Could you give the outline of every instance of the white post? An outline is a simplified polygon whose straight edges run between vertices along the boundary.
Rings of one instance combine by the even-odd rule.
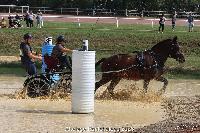
[[[119,26],[119,22],[116,16],[116,23],[117,29]]]
[[[81,26],[79,17],[77,20],[79,28]]]
[[[10,13],[10,5],[9,7],[9,15]]]
[[[128,11],[129,10],[125,9],[125,14],[127,18],[128,15]]]
[[[95,79],[95,51],[80,51],[74,50],[72,54],[72,107],[72,113],[79,114],[84,114],[93,113],[94,111],[94,99]]]
[[[88,40],[83,40],[83,51],[88,51]]]
[[[143,19],[144,15],[144,10],[142,10],[141,18],[142,17]]]
[[[154,21],[152,19],[152,29],[154,26]]]
[[[23,5],[22,7],[22,15],[23,13]]]
[[[79,11],[77,7],[77,17],[79,15]]]
[[[93,8],[93,16],[95,16],[95,10]]]

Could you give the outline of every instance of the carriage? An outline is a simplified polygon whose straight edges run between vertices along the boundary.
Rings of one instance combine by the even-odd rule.
[[[44,61],[47,66],[46,70],[45,68],[45,73],[41,73],[36,75],[30,76],[26,79],[23,85],[27,96],[33,98],[44,96],[48,96],[51,92],[51,91],[55,91],[61,89],[65,92],[63,93],[71,93],[71,89],[72,73],[71,71],[67,71],[67,69],[60,66],[59,61],[51,56],[50,55],[49,57],[47,53],[45,56],[44,54]],[[55,75],[57,78],[57,80],[55,80]]]
[[[113,91],[115,87],[121,79],[140,80],[144,80],[143,89],[146,94],[148,86],[150,80],[154,79],[160,81],[164,83],[161,91],[161,95],[165,90],[168,84],[167,79],[162,76],[166,70],[165,65],[164,65],[168,58],[172,58],[176,59],[180,63],[185,62],[185,57],[181,52],[180,47],[177,41],[176,35],[173,39],[167,39],[160,42],[155,45],[149,50],[142,52],[136,52],[138,53],[133,55],[129,54],[120,54],[111,56],[107,58],[103,58],[96,63],[95,66],[101,65],[102,75],[101,80],[95,83],[95,92],[101,86],[111,81],[111,82],[107,89],[111,95],[114,95]],[[28,96],[33,98],[41,96],[45,96],[49,94],[51,90],[63,88],[66,93],[71,93],[71,89],[72,73],[68,71],[64,72],[63,69],[59,66],[59,62],[51,56],[46,55],[44,58],[45,62],[47,65],[47,69],[45,74],[41,74],[30,77],[25,81],[24,86],[26,88]],[[55,82],[52,77],[56,74],[60,75],[60,79],[56,82]]]

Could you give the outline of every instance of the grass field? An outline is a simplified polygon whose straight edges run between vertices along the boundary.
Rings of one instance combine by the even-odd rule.
[[[175,61],[171,59],[168,60],[166,66],[169,66],[169,73],[166,77],[173,78],[189,78],[200,79],[200,37],[200,27],[195,27],[194,32],[187,32],[187,27],[181,26],[177,27],[175,31],[172,31],[170,26],[166,26],[164,34],[158,33],[158,25],[154,25],[153,29],[150,25],[121,25],[117,29],[116,25],[110,24],[81,24],[81,27],[78,27],[77,23],[50,22],[46,22],[44,28],[40,29],[34,28],[30,29],[26,28],[18,29],[0,29],[0,55],[13,55],[18,56],[19,52],[18,48],[24,34],[28,32],[34,35],[33,42],[33,46],[37,52],[41,52],[41,47],[46,36],[52,36],[55,44],[55,39],[58,35],[62,34],[66,36],[68,42],[67,42],[66,46],[72,49],[80,49],[82,45],[82,39],[89,39],[89,50],[96,50],[96,61],[103,57],[108,57],[111,55],[121,53],[130,53],[136,50],[140,51],[151,48],[154,45],[160,41],[168,38],[172,38],[177,35],[181,48],[186,57],[186,61],[184,64],[180,65]],[[20,68],[21,66],[17,63],[12,64],[0,64],[0,73],[2,74],[13,73],[19,75],[24,71]]]

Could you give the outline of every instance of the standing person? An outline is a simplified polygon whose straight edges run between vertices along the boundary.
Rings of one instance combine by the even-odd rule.
[[[176,14],[173,14],[172,19],[172,30],[174,31],[176,24]]]
[[[69,57],[63,54],[67,52],[72,52],[72,50],[67,48],[65,48],[64,43],[65,45],[66,41],[63,35],[59,35],[61,36],[58,36],[56,42],[56,46],[54,46],[52,52],[51,56],[59,60],[59,62],[61,66],[61,68],[66,67],[67,67],[71,70],[69,71],[72,71],[72,68],[70,62],[72,61],[69,61]]]
[[[30,28],[34,26],[33,24],[34,20],[34,15],[32,11],[30,11],[29,18],[29,24]]]
[[[25,34],[23,38],[24,40],[20,45],[20,52],[21,62],[23,66],[26,70],[29,76],[30,75],[35,75],[37,72],[36,66],[34,61],[37,59],[40,60],[42,60],[42,57],[40,55],[36,55],[36,52],[34,52],[31,46],[32,36],[32,35],[28,33],[26,34]]]
[[[161,28],[162,28],[162,34],[164,30],[164,27],[166,19],[164,16],[164,14],[162,14],[161,18],[160,16],[159,25],[159,33]]]
[[[29,28],[29,12],[27,10],[24,16],[24,20],[26,23],[27,28]]]
[[[21,19],[19,15],[17,13],[15,17],[16,20],[20,20]]]
[[[11,17],[10,13],[8,17],[9,23],[9,28],[13,28],[14,26],[14,24],[13,19],[14,19],[12,15]]]
[[[194,22],[194,18],[191,13],[189,13],[188,20],[188,26],[189,30],[187,31],[192,32],[193,30]]]
[[[43,15],[40,9],[38,10],[38,14],[40,14],[41,18],[41,27],[43,27],[44,26]]]
[[[38,12],[36,17],[37,23],[37,27],[40,28],[42,27],[42,15],[39,13]]]

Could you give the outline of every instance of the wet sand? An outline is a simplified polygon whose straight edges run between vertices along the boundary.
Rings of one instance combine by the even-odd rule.
[[[116,96],[127,96],[126,99],[120,100],[122,99],[107,100],[110,98],[101,99],[103,98],[97,96],[95,103],[95,112],[92,114],[71,114],[71,103],[70,99],[29,99],[13,99],[10,95],[21,87],[24,79],[19,77],[0,76],[0,120],[0,131],[10,133],[17,132],[28,133],[26,132],[57,133],[72,132],[68,130],[74,130],[78,131],[78,128],[84,132],[93,132],[95,128],[113,128],[120,129],[121,132],[124,127],[128,127],[131,131],[131,127],[139,132],[167,132],[175,131],[178,124],[185,122],[190,124],[192,123],[199,122],[200,110],[200,98],[194,95],[200,95],[200,89],[199,91],[200,81],[198,80],[169,80],[169,85],[166,92],[163,96],[157,96],[156,93],[158,89],[163,85],[158,82],[154,81],[150,84],[149,92],[146,96],[142,96],[140,92],[141,88],[142,82],[137,82],[124,80],[120,82],[116,89]],[[99,90],[98,95],[104,94],[103,91],[106,87],[104,86]],[[137,93],[131,93],[132,95],[129,93],[130,90]],[[129,91],[121,91],[128,89]],[[194,106],[187,106],[192,105]]]
[[[22,88],[23,88],[23,83],[25,79],[25,77],[17,77],[13,75],[0,75],[0,95],[3,94],[14,94],[16,90],[18,90]]]
[[[0,126],[1,124],[0,130],[8,132],[16,132],[20,131],[27,132],[64,132],[67,127],[75,128],[76,127],[84,128],[95,127],[124,127],[126,126],[136,128],[146,126],[152,123],[155,123],[159,121],[164,120],[165,116],[161,107],[160,103],[154,103],[150,104],[138,103],[127,102],[115,101],[95,101],[95,113],[91,114],[71,114],[71,101],[60,100],[56,101],[27,99],[15,100],[17,99],[10,99],[0,98],[0,108],[1,112],[0,119],[1,117]]]

